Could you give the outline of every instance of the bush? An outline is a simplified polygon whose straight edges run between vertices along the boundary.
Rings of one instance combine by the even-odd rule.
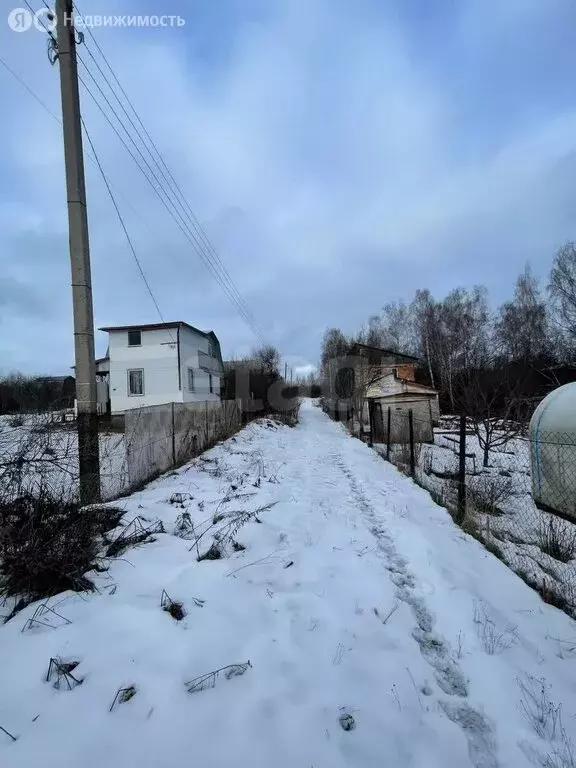
[[[470,478],[467,484],[468,498],[478,512],[491,515],[500,515],[504,514],[500,507],[514,496],[514,483],[511,477],[497,475],[481,475]]]
[[[290,403],[290,407],[286,410],[273,413],[273,418],[281,423],[291,427],[296,426],[299,421],[299,413],[301,405],[301,401],[297,399]]]
[[[543,514],[540,523],[540,527],[538,533],[538,545],[542,551],[560,562],[567,563],[574,559],[576,555],[576,525],[549,515]]]
[[[75,503],[63,502],[43,492],[37,497],[25,495],[13,500],[0,502],[0,594],[19,597],[26,603],[70,589],[76,591],[92,589],[94,585],[83,575],[96,566],[104,532],[117,526],[123,511],[104,507],[94,507],[82,509]]]
[[[16,428],[24,426],[25,422],[24,416],[20,414],[15,414],[8,419],[8,425],[11,427]]]

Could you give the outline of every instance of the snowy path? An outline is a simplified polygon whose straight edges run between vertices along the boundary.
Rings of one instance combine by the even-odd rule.
[[[0,733],[0,765],[22,768],[41,762],[43,768],[175,767],[192,763],[208,768],[231,765],[255,768],[434,767],[514,768],[518,766],[573,766],[565,755],[569,736],[576,731],[576,624],[546,604],[507,568],[457,528],[428,495],[307,401],[296,429],[253,424],[208,454],[210,462],[197,461],[126,500],[127,521],[137,514],[163,519],[168,534],[126,553],[100,581],[102,594],[90,598],[68,595],[57,607],[71,624],[20,633],[34,605],[0,629],[0,658],[11,661],[0,668],[0,724],[19,737],[15,743]],[[217,561],[196,562],[189,542],[172,535],[180,508],[168,502],[174,492],[192,494],[186,509],[197,524],[209,516],[277,503],[236,534],[246,550]],[[77,660],[84,683],[72,691],[58,691],[43,681],[51,655]],[[241,677],[217,678],[214,688],[190,694],[183,683],[206,672],[250,659],[252,666]],[[162,588],[185,605],[187,616],[179,624],[158,608]],[[135,684],[135,698],[107,712],[118,686]],[[338,722],[343,711],[353,714],[357,728],[345,732]],[[204,607],[194,606],[193,596],[205,600]]]

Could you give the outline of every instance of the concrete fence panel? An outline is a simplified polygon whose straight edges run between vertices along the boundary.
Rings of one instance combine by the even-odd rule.
[[[170,403],[126,411],[125,428],[128,475],[131,486],[139,485],[172,468],[181,465],[214,443],[231,435],[241,427],[241,408],[236,400],[210,402]]]

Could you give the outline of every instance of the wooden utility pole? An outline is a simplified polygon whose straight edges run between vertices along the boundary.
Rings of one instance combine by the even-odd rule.
[[[75,352],[75,366],[76,386],[80,500],[83,505],[100,500],[99,450],[93,312],[89,243],[79,95],[77,68],[75,31],[73,23],[73,0],[56,0],[58,58],[60,75],[68,213]]]

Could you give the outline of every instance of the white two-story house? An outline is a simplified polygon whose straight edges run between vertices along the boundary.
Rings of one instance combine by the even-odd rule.
[[[219,341],[212,331],[204,332],[182,321],[168,323],[107,327],[99,329],[110,334],[107,357],[97,360],[96,366],[98,381],[98,411],[121,414],[130,409],[175,402],[219,401],[223,367]]]

